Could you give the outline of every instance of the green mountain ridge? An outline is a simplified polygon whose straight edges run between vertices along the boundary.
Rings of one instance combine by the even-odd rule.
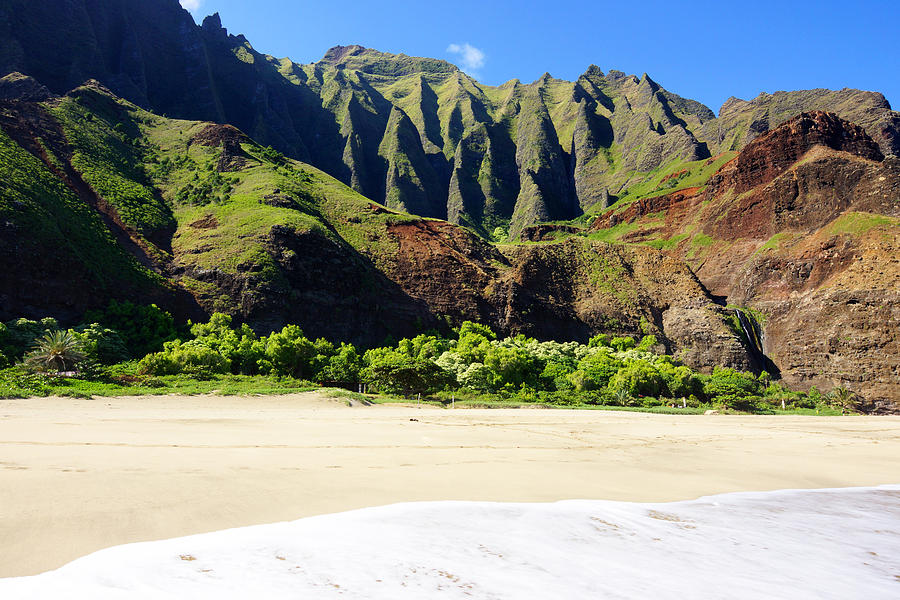
[[[708,107],[665,90],[645,74],[640,78],[591,66],[573,83],[545,75],[529,85],[514,79],[498,87],[482,85],[447,61],[386,53],[357,46],[335,46],[319,62],[305,65],[261,54],[242,36],[229,35],[215,14],[198,27],[175,0],[155,0],[137,5],[120,0],[106,0],[103,4],[46,2],[40,4],[11,0],[5,12],[0,7],[0,75],[17,71],[33,76],[56,93],[64,93],[93,77],[119,95],[155,112],[184,118],[234,124],[256,140],[324,170],[366,196],[392,208],[469,225],[488,238],[499,225],[516,237],[524,227],[544,221],[572,219],[598,205],[609,204],[654,176],[663,165],[692,162],[739,149],[753,138],[804,110],[827,109],[864,126],[887,154],[900,151],[900,119],[880,94],[870,92],[813,90],[762,96],[750,102],[728,101],[718,118]],[[38,44],[49,35],[73,54],[48,58]],[[58,14],[71,18],[72,27],[56,28],[46,9],[58,3]]]
[[[0,256],[0,319],[53,315],[69,322],[113,299],[158,303],[185,319],[222,311],[263,332],[298,322],[310,336],[370,345],[471,320],[489,324],[502,335],[522,333],[542,339],[584,340],[597,333],[657,336],[660,346],[694,368],[766,369],[799,387],[846,385],[888,409],[900,399],[894,376],[900,353],[893,330],[900,270],[896,247],[900,201],[897,154],[900,117],[880,94],[856,90],[777,92],[746,101],[731,98],[718,112],[669,92],[651,79],[590,66],[574,83],[544,75],[534,82],[484,86],[446,61],[384,53],[358,46],[334,47],[320,62],[304,65],[258,53],[243,36],[229,35],[215,14],[198,27],[175,0],[49,0],[39,3],[11,0],[0,4],[0,78]],[[752,313],[760,318],[751,340],[741,319]]]
[[[272,330],[287,322],[300,323],[310,335],[370,344],[432,328],[445,328],[468,319],[490,322],[505,332],[584,339],[594,333],[657,332],[662,344],[704,369],[719,364],[751,369],[753,365],[739,338],[728,329],[724,314],[687,268],[649,248],[618,247],[577,239],[560,245],[495,247],[465,228],[388,209],[366,198],[320,170],[261,146],[232,126],[160,117],[118,98],[97,82],[90,82],[61,97],[1,102],[4,194],[0,194],[0,219],[8,225],[0,234],[0,246],[20,267],[3,273],[1,318],[48,313],[72,319],[113,299],[160,303],[187,317],[221,310],[261,330]],[[663,325],[663,316],[691,314],[696,326],[689,329]],[[21,77],[0,79],[0,92],[11,78],[21,86]],[[48,234],[27,235],[28,228]]]

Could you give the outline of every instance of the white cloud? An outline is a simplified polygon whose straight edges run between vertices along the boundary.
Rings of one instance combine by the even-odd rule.
[[[203,0],[180,0],[181,6],[187,10],[193,12],[199,9],[201,4]]]
[[[485,53],[481,50],[473,46],[468,43],[460,44],[453,43],[448,46],[447,51],[452,54],[456,54],[460,56],[460,65],[462,69],[471,75],[475,75],[479,69],[484,66],[486,59]]]

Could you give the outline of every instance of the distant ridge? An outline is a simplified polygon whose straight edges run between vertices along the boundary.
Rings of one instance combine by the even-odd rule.
[[[887,154],[900,152],[900,117],[881,95],[873,92],[813,90],[762,95],[751,101],[728,100],[717,119],[708,107],[665,90],[645,74],[639,78],[592,65],[573,83],[545,75],[529,85],[513,80],[499,87],[483,86],[447,61],[380,52],[357,45],[335,46],[316,64],[302,65],[257,53],[243,36],[228,35],[217,14],[206,18],[199,28],[175,0],[107,0],[101,4],[80,0],[12,1],[0,10],[0,75],[15,71],[29,74],[59,95],[93,77],[123,97],[164,115],[234,124],[259,141],[325,170],[365,195],[395,208],[468,225],[490,237],[498,226],[515,237],[526,226],[547,220],[572,219],[596,205],[608,204],[673,161],[689,162],[740,149],[756,136],[805,110],[829,110],[863,126]]]

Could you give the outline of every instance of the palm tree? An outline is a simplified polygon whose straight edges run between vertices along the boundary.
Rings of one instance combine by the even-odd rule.
[[[829,394],[830,399],[842,408],[842,414],[844,414],[845,410],[854,410],[857,401],[856,394],[847,388],[837,386],[832,389]]]
[[[40,369],[54,370],[58,372],[70,370],[79,362],[84,360],[86,356],[82,353],[81,342],[69,331],[56,330],[47,332],[44,336],[35,340],[31,352],[27,355],[25,363]]]

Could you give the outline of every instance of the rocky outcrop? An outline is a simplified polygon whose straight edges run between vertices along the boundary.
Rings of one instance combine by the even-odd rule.
[[[28,101],[37,102],[49,99],[52,95],[47,88],[31,77],[23,75],[20,73],[14,72],[0,78],[0,101]]]
[[[880,161],[884,158],[878,146],[860,126],[846,121],[831,113],[817,111],[799,114],[776,129],[759,137],[746,146],[736,159],[711,182],[714,187],[713,194],[720,189],[731,188],[739,195],[755,187],[769,183],[804,156],[808,151],[817,146],[851,154],[867,160]]]
[[[408,116],[399,109],[393,106],[385,129],[385,133],[379,148],[379,155],[386,161],[387,171],[384,187],[385,191],[385,204],[391,208],[415,214],[446,218],[446,198],[440,196],[441,188],[438,184],[436,175],[424,152],[418,133]]]
[[[571,237],[563,243],[518,246],[510,249],[507,257],[513,267],[497,287],[501,311],[500,321],[507,330],[549,339],[586,339],[590,334],[623,332],[638,336],[645,330],[655,333],[671,353],[677,354],[693,367],[708,371],[716,364],[746,369],[756,368],[742,342],[725,324],[724,311],[716,304],[684,263],[653,249],[634,246],[613,245]]]
[[[468,131],[458,145],[454,154],[453,169],[449,186],[448,211],[447,219],[452,222],[476,227],[481,226],[489,235],[491,227],[501,226],[513,212],[519,192],[519,184],[515,159],[515,146],[497,126],[480,125]]]
[[[821,89],[781,92],[770,94],[762,93],[752,100],[746,101],[732,97],[721,106],[718,118],[704,123],[698,133],[698,137],[706,141],[714,153],[730,150],[740,150],[758,136],[771,130],[802,112],[815,111],[826,111],[834,113],[843,119],[861,126],[880,147],[883,154],[900,154],[900,113],[891,110],[891,106],[881,93],[846,89],[836,91]]]
[[[667,252],[688,261],[709,291],[735,305],[754,307],[765,315],[763,349],[790,385],[827,389],[839,385],[852,389],[883,409],[900,406],[900,354],[895,330],[900,310],[897,291],[900,280],[900,160],[893,156],[884,158],[878,145],[860,127],[829,113],[815,112],[800,115],[754,141],[710,179],[705,188],[693,188],[639,200],[625,208],[607,210],[592,223],[595,231],[622,223],[631,223],[627,241],[678,240]]]

